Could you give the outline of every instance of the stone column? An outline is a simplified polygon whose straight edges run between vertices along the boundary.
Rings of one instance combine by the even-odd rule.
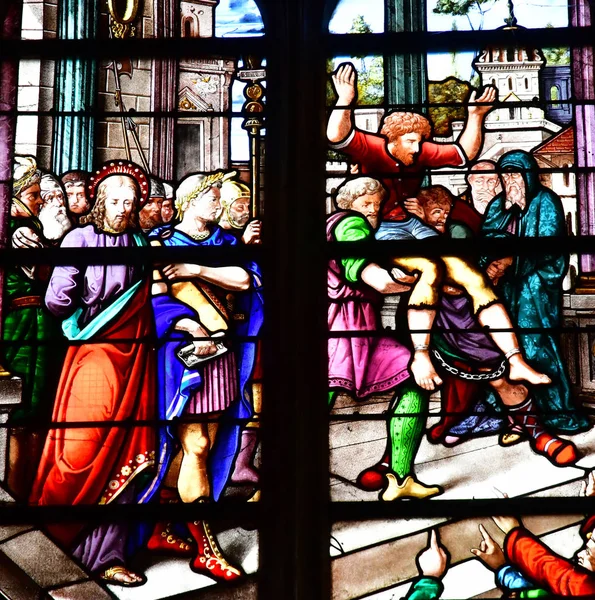
[[[175,119],[168,117],[151,118],[149,159],[151,172],[155,175],[166,180],[173,180]],[[151,110],[168,112],[177,110],[178,80],[178,71],[176,59],[153,59],[151,69]],[[176,35],[176,21],[177,9],[176,4],[171,0],[154,3],[154,36],[160,38],[170,38]]]
[[[73,169],[92,170],[94,143],[95,122],[92,116],[61,115],[55,118],[52,159],[53,169],[57,174]],[[92,60],[73,58],[66,58],[56,61],[55,111],[78,111],[92,109],[96,94],[96,63]],[[99,0],[61,0],[58,27],[58,38],[63,39],[89,39],[95,37],[99,12]]]
[[[406,53],[397,55],[389,55],[384,57],[386,74],[385,89],[386,100],[391,104],[399,104],[414,105],[427,101],[426,62],[425,53]],[[386,3],[385,21],[387,32],[410,32],[426,30],[426,3],[418,0],[391,0]]]
[[[595,168],[595,104],[577,104],[575,108],[576,138],[576,165],[580,168]],[[574,97],[578,103],[585,101],[593,102],[595,98],[594,88],[595,82],[592,46],[578,47],[572,49]],[[595,235],[595,172],[577,173],[577,185],[579,228],[581,235]],[[592,293],[595,286],[595,255],[583,255],[580,262],[581,272],[581,279],[577,289],[578,294],[587,290]],[[577,0],[570,3],[571,17],[571,26],[576,27],[592,27],[590,0]]]
[[[16,131],[16,115],[8,112],[0,115],[0,248],[6,247],[11,196],[12,161]],[[18,60],[4,59],[0,61],[0,111],[12,111],[16,110],[18,84]],[[20,39],[22,8],[22,0],[7,0],[0,9],[0,36],[2,40]],[[1,295],[3,291],[4,273],[0,268],[0,339],[2,334],[2,300]]]

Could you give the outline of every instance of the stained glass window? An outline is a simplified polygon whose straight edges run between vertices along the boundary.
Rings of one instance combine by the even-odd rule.
[[[592,522],[583,516],[568,516],[563,499],[592,494],[592,450],[590,313],[594,308],[587,240],[591,233],[593,160],[585,150],[592,137],[593,67],[588,4],[550,2],[388,2],[375,5],[339,1],[328,26],[331,34],[360,34],[335,38],[338,51],[327,60],[327,241],[332,249],[328,270],[328,347],[330,499],[339,505],[334,514],[376,516],[375,520],[336,519],[330,535],[333,598],[438,598],[498,597],[515,593],[591,594],[594,581],[589,555]],[[512,502],[519,517],[513,522],[493,516]],[[374,503],[370,510],[353,507],[354,502]]]
[[[0,423],[0,595],[8,597],[270,599],[450,597],[592,593],[589,560],[592,506],[593,286],[593,34],[589,3],[558,0],[425,1],[387,0],[97,0],[92,2],[8,0],[0,5],[0,266],[3,279]],[[544,573],[542,557],[558,574]]]
[[[227,502],[246,506],[259,501],[260,425],[263,391],[261,334],[264,320],[262,257],[262,219],[264,215],[265,58],[247,39],[241,53],[224,39],[216,51],[210,45],[216,38],[263,37],[265,27],[254,1],[64,2],[11,2],[3,14],[4,36],[13,42],[14,55],[2,57],[1,123],[3,288],[2,303],[2,433],[0,444],[2,498],[19,525],[3,527],[1,593],[61,598],[168,598],[208,588],[213,595],[229,584],[246,597],[255,597],[254,577],[259,565],[259,525],[240,512],[218,509]],[[49,511],[36,523],[35,509]]]

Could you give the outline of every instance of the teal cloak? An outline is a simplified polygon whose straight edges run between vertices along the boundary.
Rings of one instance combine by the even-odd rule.
[[[517,332],[526,360],[535,368],[548,375],[552,380],[552,384],[545,386],[533,386],[532,393],[542,414],[542,421],[550,430],[560,433],[572,433],[588,429],[589,422],[576,406],[571,396],[570,385],[561,353],[559,335],[556,329],[560,326],[562,306],[562,282],[568,267],[568,256],[555,251],[556,243],[552,241],[552,254],[515,256],[513,262],[499,282],[497,289],[514,323],[520,328],[544,328],[542,332],[534,333]],[[499,170],[522,171],[526,186],[526,206],[522,211],[516,206],[506,210],[504,192],[495,197],[486,210],[482,231],[484,236],[492,238],[566,237],[563,207],[560,198],[552,191],[539,183],[537,163],[531,155],[523,151],[512,151],[502,156],[498,163]],[[498,256],[483,260],[487,265]]]

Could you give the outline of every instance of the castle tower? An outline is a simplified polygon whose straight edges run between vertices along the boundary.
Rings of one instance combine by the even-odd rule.
[[[527,102],[539,99],[540,89],[539,83],[540,73],[545,64],[545,60],[539,50],[534,48],[504,48],[490,47],[485,49],[474,62],[474,67],[479,74],[482,85],[495,85],[500,93],[500,97],[504,98],[512,93],[519,100]]]
[[[180,31],[182,37],[204,37],[206,38],[215,36],[215,8],[219,4],[219,0],[189,0],[180,2],[180,14],[181,22]]]
[[[541,50],[533,47],[490,47],[485,48],[473,62],[474,69],[479,73],[482,86],[493,85],[497,87],[500,101],[512,103],[510,107],[492,111],[487,117],[486,122],[514,123],[518,126],[530,126],[531,121],[544,120],[545,116],[543,109],[536,106],[518,106],[520,102],[539,103],[542,86],[540,84],[540,74],[546,62]],[[512,0],[509,0],[509,16],[505,21],[506,25],[499,29],[505,30],[516,30],[521,29],[516,20]]]

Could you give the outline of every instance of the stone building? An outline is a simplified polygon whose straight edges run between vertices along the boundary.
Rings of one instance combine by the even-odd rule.
[[[506,152],[519,149],[531,152],[562,129],[560,125],[550,120],[542,106],[542,77],[545,61],[541,50],[534,48],[503,48],[487,47],[473,60],[473,65],[480,77],[480,86],[494,85],[498,88],[500,101],[506,105],[490,112],[485,120],[484,141],[478,160],[492,160],[496,162]],[[455,194],[460,194],[466,187],[463,170],[459,173],[446,175],[432,174],[432,183],[448,186]],[[452,127],[453,135],[448,138],[439,138],[439,141],[452,141],[458,138],[463,128],[463,122],[453,122]]]
[[[561,124],[568,124],[572,119],[572,104],[562,102],[572,97],[571,69],[570,65],[547,65],[542,69],[541,84],[541,97],[546,102],[545,107],[545,111],[546,115],[549,119]]]
[[[18,110],[35,113],[50,111],[90,111],[88,115],[19,115],[17,124],[16,153],[37,155],[41,166],[59,173],[76,168],[91,170],[94,165],[110,159],[127,157],[126,135],[132,159],[142,165],[145,160],[151,172],[165,179],[177,179],[191,171],[206,171],[230,168],[230,117],[224,113],[231,111],[231,88],[237,60],[224,57],[176,60],[132,57],[115,65],[122,68],[119,81],[123,113],[120,117],[114,65],[109,61],[94,62],[75,59],[21,61],[19,73]],[[107,5],[96,0],[83,3],[65,0],[62,10],[58,11],[57,0],[24,1],[22,39],[59,38],[68,39],[109,36]],[[171,37],[179,30],[181,37],[213,37],[215,29],[215,16],[218,0],[171,1],[166,3],[144,2],[133,25],[136,38]],[[184,115],[176,119],[166,114],[178,109]],[[161,116],[151,117],[151,111],[158,111]]]

